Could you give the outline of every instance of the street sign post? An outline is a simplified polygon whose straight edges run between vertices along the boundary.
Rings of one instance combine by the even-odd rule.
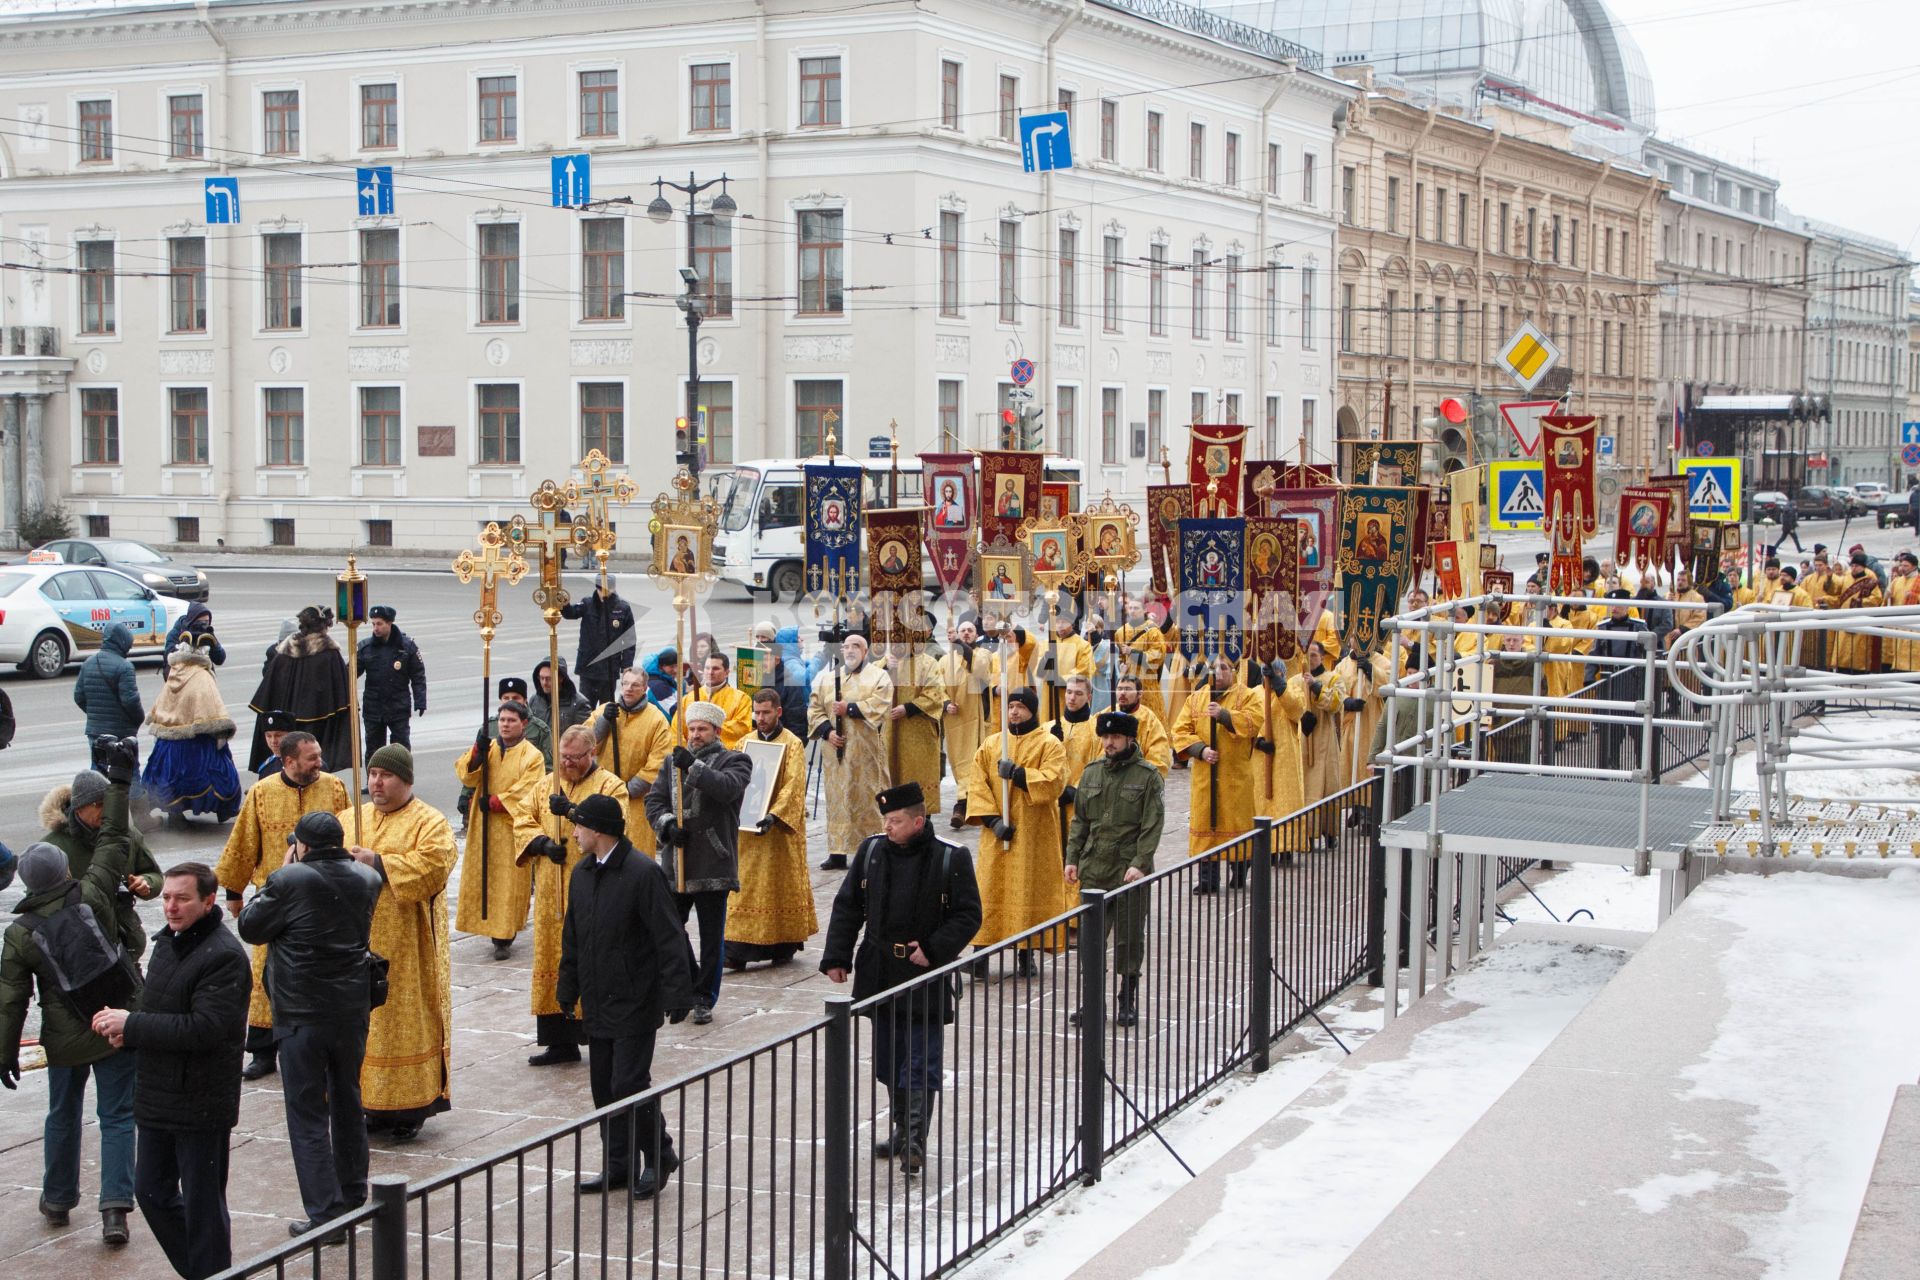
[[[1556,409],[1559,402],[1552,400],[1528,400],[1498,404],[1500,413],[1524,456],[1530,458],[1537,455],[1541,434],[1540,418]]]
[[[210,225],[237,224],[240,220],[240,200],[237,177],[213,177],[204,180],[205,222]]]
[[[1500,531],[1531,530],[1540,528],[1544,509],[1544,464],[1538,461],[1505,460],[1489,463],[1489,472],[1492,501],[1488,514],[1489,529]]]
[[[392,215],[395,211],[391,166],[357,167],[356,174],[358,215],[362,217]]]
[[[1740,520],[1741,464],[1739,458],[1705,457],[1680,459],[1680,469],[1686,480],[1688,514],[1690,518],[1735,523]]]
[[[1033,172],[1072,168],[1072,158],[1068,113],[1061,111],[1020,117],[1019,123],[1024,172]]]
[[[1021,409],[1033,403],[1036,394],[1026,386],[1016,386],[1008,391],[1007,396],[1009,404],[1016,409]]]
[[[551,202],[554,207],[570,208],[583,206],[591,201],[591,168],[590,155],[586,153],[555,154],[550,157]]]
[[[1502,348],[1499,358],[1500,363],[1525,392],[1531,392],[1559,362],[1562,354],[1548,337],[1530,323],[1523,323]]]
[[[1597,457],[1611,462],[1615,454],[1615,437],[1611,435],[1599,435],[1597,439]]]
[[[1920,445],[1920,420],[1901,423],[1901,444],[1906,445]]]

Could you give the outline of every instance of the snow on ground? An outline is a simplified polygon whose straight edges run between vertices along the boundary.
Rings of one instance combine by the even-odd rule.
[[[1837,759],[1858,762],[1863,766],[1886,765],[1889,753],[1884,744],[1899,742],[1911,751],[1920,738],[1920,717],[1902,711],[1838,709],[1795,726],[1785,775],[1791,795],[1838,800],[1920,801],[1920,773],[1910,769],[1870,767],[1797,771],[1791,766],[1813,760],[1798,747],[1840,748],[1847,743],[1863,744],[1853,750],[1840,749]],[[1758,790],[1758,776],[1753,743],[1746,743],[1732,764],[1732,787],[1737,792]],[[1684,786],[1707,786],[1709,778],[1703,773],[1686,779]]]
[[[1797,875],[1790,893],[1761,877],[1717,876],[1692,905],[1777,945],[1736,944],[1725,951],[1719,965],[1729,1004],[1703,1061],[1683,1072],[1700,1099],[1733,1102],[1747,1109],[1746,1150],[1757,1166],[1777,1171],[1759,1191],[1784,1192],[1792,1208],[1736,1215],[1749,1241],[1747,1255],[1764,1264],[1768,1277],[1835,1276],[1844,1262],[1894,1089],[1920,1076],[1920,999],[1904,976],[1920,970],[1920,932],[1909,925],[1920,916],[1920,870],[1899,868],[1883,880]],[[1842,1001],[1833,999],[1836,969],[1858,973]],[[1644,1187],[1621,1194],[1646,1196]]]
[[[1513,923],[1558,923],[1650,933],[1657,927],[1659,876],[1634,877],[1630,865],[1564,864],[1554,871],[1530,870],[1522,877],[1532,892],[1522,891],[1502,904],[1503,910]]]

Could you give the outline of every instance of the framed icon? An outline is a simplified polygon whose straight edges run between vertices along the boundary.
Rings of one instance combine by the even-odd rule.
[[[978,560],[978,580],[980,584],[980,600],[985,607],[1012,609],[1021,603],[1025,594],[1023,557],[1017,553],[982,554]]]
[[[698,526],[663,524],[657,530],[654,551],[655,562],[663,576],[674,578],[689,578],[701,575],[710,560],[710,550],[706,542],[706,531]]]

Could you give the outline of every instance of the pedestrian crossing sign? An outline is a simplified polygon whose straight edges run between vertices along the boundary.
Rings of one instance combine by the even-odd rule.
[[[1741,466],[1739,458],[1713,456],[1684,458],[1680,459],[1680,469],[1686,480],[1689,518],[1735,523],[1740,520]]]
[[[1544,510],[1544,465],[1539,460],[1522,460],[1493,461],[1489,465],[1492,499],[1488,527],[1498,531],[1536,530],[1541,527]]]

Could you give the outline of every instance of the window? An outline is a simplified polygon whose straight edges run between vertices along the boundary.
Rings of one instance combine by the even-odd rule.
[[[398,112],[397,83],[386,83],[364,84],[359,87],[361,149],[366,150],[383,150],[396,148],[398,144]]]
[[[580,138],[613,137],[619,133],[619,99],[618,72],[610,69],[579,71],[579,134]]]
[[[725,131],[731,129],[731,79],[732,67],[730,63],[696,64],[690,70],[691,104],[691,130],[695,132]]]
[[[1077,457],[1077,387],[1057,384],[1055,406],[1056,450],[1067,457]]]
[[[1192,251],[1190,267],[1190,320],[1191,336],[1196,339],[1204,339],[1210,336],[1210,329],[1207,313],[1207,258],[1204,250],[1196,249]]]
[[[1266,191],[1269,196],[1278,196],[1280,192],[1280,172],[1282,157],[1282,149],[1279,143],[1269,143],[1267,149]]]
[[[295,522],[292,518],[272,517],[267,520],[270,545],[277,547],[291,547],[295,545]]]
[[[521,390],[518,384],[482,384],[477,387],[479,422],[479,451],[477,460],[480,464],[517,465],[521,460]]]
[[[202,237],[169,238],[169,333],[204,333],[207,327],[206,242]]]
[[[518,223],[490,223],[479,226],[480,324],[518,323],[520,317],[520,246]]]
[[[1570,219],[1568,251],[1569,264],[1577,268],[1580,264],[1581,223],[1578,217]]]
[[[1316,348],[1317,320],[1316,312],[1317,270],[1312,267],[1304,267],[1300,273],[1300,303],[1301,311],[1300,324],[1301,346],[1309,350]]]
[[[732,243],[731,222],[709,214],[697,216],[693,223],[693,265],[699,280],[700,296],[705,319],[733,317]]]
[[[1316,156],[1311,153],[1304,153],[1302,159],[1302,175],[1301,198],[1302,204],[1313,205],[1316,201]]]
[[[1440,188],[1436,190],[1435,207],[1435,224],[1433,240],[1444,244],[1447,240],[1447,219],[1448,193],[1446,189]]]
[[[1203,391],[1195,391],[1190,393],[1190,423],[1201,423],[1207,421],[1207,393]]]
[[[961,215],[956,211],[942,211],[940,215],[940,246],[939,257],[940,279],[940,315],[954,317],[960,316],[961,282],[961,257],[960,253]]]
[[[802,211],[799,216],[799,271],[800,285],[799,314],[804,315],[840,315],[844,309],[843,232],[843,212],[839,210]]]
[[[1235,253],[1226,257],[1224,267],[1224,331],[1227,341],[1239,341],[1243,338],[1240,308],[1240,287],[1241,257]]]
[[[582,320],[621,320],[625,314],[624,293],[624,220],[619,218],[595,218],[582,221]]]
[[[268,388],[263,392],[265,415],[265,463],[269,466],[299,466],[305,464],[304,441],[304,390],[300,388]]]
[[[1426,200],[1424,183],[1415,182],[1412,216],[1412,233],[1415,238],[1425,238],[1426,226]]]
[[[1241,139],[1239,133],[1227,132],[1225,139],[1224,163],[1225,167],[1224,180],[1225,184],[1236,188],[1240,180],[1240,155]]]
[[[1499,206],[1499,220],[1497,236],[1498,242],[1498,251],[1502,254],[1507,254],[1509,250],[1509,239],[1511,223],[1511,207],[1509,203],[1503,201]]]
[[[805,127],[838,127],[842,122],[841,60],[837,57],[803,58],[800,64],[800,126]]]
[[[1019,250],[1020,224],[1013,220],[1002,220],[999,224],[998,247],[998,322],[1005,324],[1017,323],[1018,318]]]
[[[1351,284],[1342,284],[1341,289],[1341,301],[1339,323],[1339,346],[1342,351],[1354,351],[1354,315],[1356,288]]]
[[[1076,328],[1080,325],[1077,310],[1077,231],[1062,228],[1058,233],[1058,321],[1062,327]]]
[[[360,327],[365,328],[398,327],[401,322],[401,297],[398,229],[367,229],[359,232]]]
[[[1014,76],[1002,74],[998,79],[998,129],[1000,138],[1005,141],[1017,140],[1018,94],[1018,80]]]
[[[1356,218],[1357,179],[1355,166],[1343,166],[1341,177],[1341,214],[1343,223],[1350,226],[1355,224]]]
[[[1388,289],[1385,296],[1385,314],[1383,318],[1384,340],[1383,353],[1388,356],[1397,355],[1397,316],[1399,312],[1399,294],[1397,290]]]
[[[1241,421],[1242,398],[1240,393],[1230,392],[1224,396],[1224,421],[1229,424],[1238,425]]]
[[[1467,358],[1466,330],[1467,326],[1467,305],[1464,300],[1456,299],[1455,304],[1453,354],[1454,362],[1464,362]]]
[[[204,102],[201,94],[169,95],[169,156],[174,159],[195,159],[204,155]]]
[[[107,335],[115,333],[117,328],[116,283],[114,272],[115,243],[110,240],[91,240],[78,243],[81,320],[80,332],[84,334]]]
[[[839,425],[843,404],[843,384],[838,380],[799,380],[795,385],[796,452],[802,456],[810,456],[823,453],[829,413],[834,416],[836,433],[840,439],[845,439],[846,433]]]
[[[1147,111],[1146,118],[1145,161],[1147,170],[1157,173],[1163,172],[1163,116],[1161,112]]]
[[[1122,464],[1121,443],[1122,392],[1120,388],[1108,387],[1101,390],[1102,463],[1106,465],[1115,466]]]
[[[951,451],[960,448],[962,444],[961,427],[961,384],[959,380],[941,379],[937,383],[938,450]]]
[[[397,467],[401,465],[401,388],[397,386],[361,387],[359,393],[360,448],[359,465],[369,467]]]
[[[1553,214],[1551,218],[1550,246],[1552,262],[1559,263],[1562,259],[1562,216]]]
[[[104,163],[113,160],[113,144],[112,99],[97,99],[78,102],[81,161],[87,163]]]
[[[111,465],[120,463],[119,392],[114,388],[84,388],[81,392],[82,422],[82,463],[88,465]]]
[[[1058,111],[1067,115],[1067,136],[1070,141],[1074,123],[1075,109],[1077,102],[1077,95],[1073,90],[1061,89],[1057,91],[1057,107]]]
[[[1166,391],[1161,389],[1149,389],[1148,394],[1147,428],[1148,440],[1147,458],[1150,464],[1158,460],[1163,446],[1165,427]]]
[[[700,398],[703,404],[707,438],[707,458],[713,463],[730,463],[734,461],[734,384],[730,381],[704,381],[700,383]]]
[[[392,519],[367,519],[366,524],[366,541],[368,546],[383,547],[392,547]]]
[[[961,64],[953,60],[942,60],[941,65],[941,95],[940,99],[941,123],[944,128],[957,130],[960,125],[960,92]]]
[[[1114,235],[1103,238],[1102,312],[1103,330],[1109,333],[1121,332],[1122,286],[1122,240]]]
[[[1150,336],[1167,337],[1166,285],[1166,249],[1164,245],[1155,244],[1150,247],[1149,264],[1149,314]]]
[[[199,517],[177,516],[173,518],[176,544],[194,544],[200,541]]]
[[[1455,234],[1457,243],[1464,247],[1468,244],[1469,202],[1469,197],[1466,192],[1458,193],[1457,200],[1456,229]]]
[[[1107,162],[1117,162],[1117,125],[1118,103],[1111,99],[1103,99],[1101,103],[1100,116],[1100,159]]]
[[[590,382],[580,384],[580,422],[579,445],[582,457],[596,448],[612,463],[620,464],[625,462],[624,435],[624,385],[617,382]],[[707,387],[703,382],[701,389],[704,400]]]
[[[1394,176],[1388,176],[1386,187],[1386,228],[1389,233],[1399,232],[1399,223],[1401,179]]]
[[[276,233],[263,236],[265,260],[265,328],[272,330],[301,328],[303,323],[303,279],[301,246],[302,236],[298,233]]]
[[[301,146],[300,97],[298,90],[276,90],[263,92],[263,150],[266,155],[281,156],[298,154]]]
[[[1303,398],[1301,405],[1301,438],[1303,442],[1311,443],[1316,423],[1317,400],[1313,398]],[[1302,455],[1305,456],[1305,448]]]
[[[477,81],[479,138],[482,143],[504,143],[517,141],[517,76],[482,76]]]
[[[1281,324],[1279,298],[1281,264],[1269,262],[1263,272],[1266,341],[1269,346],[1279,346],[1281,338]]]
[[[1538,219],[1537,209],[1531,207],[1526,210],[1525,243],[1525,250],[1527,258],[1531,260],[1537,258],[1537,243],[1536,239]]]
[[[1195,122],[1190,124],[1189,139],[1189,177],[1194,180],[1203,180],[1205,175],[1205,159],[1206,129],[1204,124]]]
[[[1264,415],[1265,457],[1278,457],[1280,450],[1279,440],[1280,424],[1280,396],[1269,396],[1265,398]]]

